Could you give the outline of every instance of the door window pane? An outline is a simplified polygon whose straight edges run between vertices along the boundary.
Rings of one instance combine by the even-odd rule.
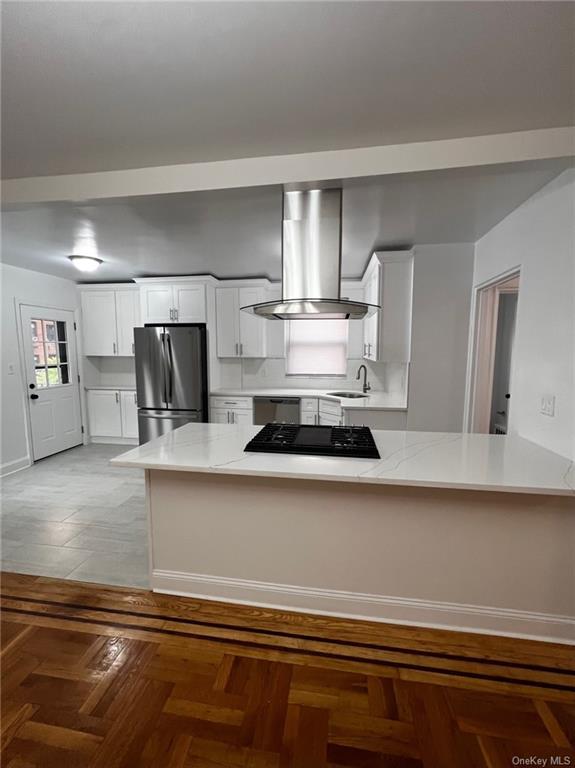
[[[57,340],[56,331],[56,325],[54,321],[48,320],[43,320],[44,332],[44,340],[49,342]]]
[[[67,344],[65,343],[60,343],[58,346],[59,355],[59,359],[61,363],[65,363],[68,362],[67,353]]]
[[[60,367],[60,371],[61,383],[64,384],[69,384],[69,372],[68,365],[61,365]]]
[[[55,343],[45,343],[46,355],[46,361],[48,365],[54,365],[58,363],[58,359],[57,348]]]
[[[48,386],[55,386],[61,383],[60,376],[60,372],[58,367],[48,367],[47,370],[48,382]]]
[[[42,342],[33,342],[33,346],[34,366],[43,366],[45,363],[45,355],[44,346]]]
[[[39,388],[43,388],[47,387],[47,377],[45,368],[37,368],[35,371],[36,386]]]
[[[57,327],[57,336],[58,340],[62,342],[66,342],[66,323],[63,321],[57,321],[56,325]]]

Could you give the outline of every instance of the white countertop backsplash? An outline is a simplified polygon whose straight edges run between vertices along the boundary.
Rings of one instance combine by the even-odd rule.
[[[515,436],[397,431],[372,431],[381,459],[366,459],[259,453],[245,453],[244,447],[262,427],[220,424],[189,424],[113,459],[113,465],[150,469],[329,481],[470,490],[495,491],[550,495],[575,496],[575,475],[573,462],[524,439]]]

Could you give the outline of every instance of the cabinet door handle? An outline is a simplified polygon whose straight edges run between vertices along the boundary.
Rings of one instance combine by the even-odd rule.
[[[132,348],[132,354],[135,354],[135,345],[133,341],[131,346]]]
[[[235,422],[235,415],[233,411],[231,413],[230,411],[231,419],[231,423],[234,424]]]
[[[240,356],[243,356],[243,345],[241,342],[239,346],[240,348]]]
[[[117,353],[117,347],[116,342],[113,342],[113,354],[116,355]]]
[[[119,403],[119,392],[115,392],[115,397],[116,403]]]
[[[238,346],[239,346],[237,342],[235,344],[235,352],[237,356],[238,354]]]
[[[176,322],[178,321],[179,317],[179,310],[175,308],[174,309],[174,318]]]
[[[173,320],[173,310],[171,307],[169,310],[169,319],[172,320]]]
[[[138,394],[134,393],[134,404],[137,405],[137,395]]]
[[[229,425],[230,421],[230,413],[231,412],[227,411],[227,422]]]

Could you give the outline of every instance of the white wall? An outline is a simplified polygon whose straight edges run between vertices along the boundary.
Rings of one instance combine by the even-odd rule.
[[[521,271],[510,389],[511,393],[509,431],[518,434],[566,457],[575,458],[575,398],[574,375],[575,351],[575,171],[571,169],[563,173],[508,216],[475,244],[474,286],[480,285],[517,266]],[[540,413],[540,400],[543,395],[555,395],[555,416],[551,418]]]
[[[408,430],[461,432],[463,424],[471,295],[472,289],[474,245],[464,244],[424,245],[415,247],[412,340],[408,403]]]
[[[26,383],[22,378],[18,344],[15,300],[25,303],[74,310],[78,309],[78,299],[75,282],[7,265],[0,265],[0,274],[2,294],[1,316],[2,320],[1,393],[1,434],[0,475],[28,465],[30,461],[25,412]]]

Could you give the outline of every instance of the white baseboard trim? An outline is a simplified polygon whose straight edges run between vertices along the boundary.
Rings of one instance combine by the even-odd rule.
[[[30,467],[32,463],[29,457],[25,457],[20,459],[0,465],[0,476],[3,477],[14,473]]]
[[[571,644],[575,644],[575,617],[557,615],[486,606],[432,601],[286,585],[206,575],[158,570],[152,570],[152,587],[155,592],[213,600],[332,616],[411,625],[509,636]]]
[[[111,437],[89,437],[89,443],[96,444],[126,445],[137,446],[139,442],[137,438]]]

